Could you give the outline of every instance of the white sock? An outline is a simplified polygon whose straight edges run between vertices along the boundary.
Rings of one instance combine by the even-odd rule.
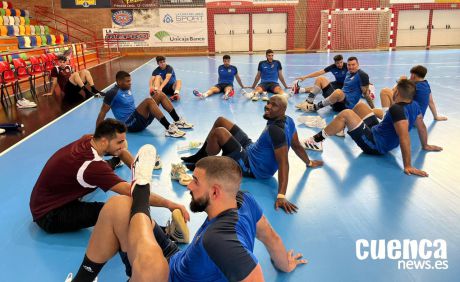
[[[209,94],[209,91],[207,91],[203,93],[203,97],[205,97],[209,96],[210,92]]]
[[[231,92],[231,90],[227,90],[227,92],[226,90],[224,94],[227,95]]]
[[[306,88],[302,87],[300,88],[299,89],[299,93],[305,93],[306,92]]]
[[[174,94],[179,94],[179,90],[176,90],[175,89]]]

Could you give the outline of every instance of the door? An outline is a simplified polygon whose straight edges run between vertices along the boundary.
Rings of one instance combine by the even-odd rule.
[[[249,51],[249,14],[233,14],[229,15],[214,15],[215,35],[215,48],[216,52],[226,52],[245,51]]]
[[[231,32],[232,28],[231,23],[232,19],[232,15],[214,15],[215,37],[215,48],[216,52],[231,51],[232,45],[232,36]]]
[[[271,14],[253,14],[252,17],[253,40],[253,51],[263,51],[271,48],[270,45],[270,26]]]
[[[460,10],[434,10],[433,13],[432,25],[433,27],[431,34],[431,41],[430,45],[434,46],[445,45],[460,45]]]
[[[232,23],[232,51],[249,51],[249,14],[233,14],[231,19]]]
[[[396,47],[409,46],[426,46],[428,33],[429,14],[429,10],[419,10],[415,11],[400,11],[399,13],[398,22]]]
[[[270,48],[273,50],[286,50],[287,26],[287,14],[285,13],[278,13],[274,14],[270,14]]]

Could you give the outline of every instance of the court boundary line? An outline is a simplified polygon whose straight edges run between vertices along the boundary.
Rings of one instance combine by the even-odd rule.
[[[14,149],[21,144],[50,126],[66,116],[78,109],[90,101],[92,101],[95,97],[93,96],[67,112],[62,115],[51,121],[34,132],[13,145],[4,151],[0,153],[0,157],[2,157],[9,152]],[[131,74],[137,71],[155,59],[153,58],[138,67],[130,72],[129,73]],[[109,85],[101,91],[105,91],[111,87],[116,83],[114,81],[113,83]]]

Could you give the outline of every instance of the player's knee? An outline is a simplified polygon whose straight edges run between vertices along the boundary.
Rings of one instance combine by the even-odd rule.
[[[104,205],[100,213],[99,218],[107,218],[112,217],[119,218],[123,216],[124,214],[128,215],[129,213],[130,208],[132,204],[132,200],[130,197],[122,195],[116,195],[118,196],[111,197]]]
[[[337,115],[337,118],[344,119],[346,120],[347,119],[352,115],[354,114],[353,110],[349,109],[346,109],[342,111]]]
[[[218,126],[226,122],[227,120],[225,117],[221,116],[217,118],[214,124],[216,126]]]

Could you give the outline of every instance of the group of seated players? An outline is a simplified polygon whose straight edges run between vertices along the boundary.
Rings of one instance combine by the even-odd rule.
[[[206,212],[207,218],[191,241],[186,222],[191,219],[184,205],[166,199],[150,190],[152,172],[158,165],[158,155],[153,145],[143,145],[134,158],[128,150],[126,133],[143,131],[156,117],[165,128],[165,136],[182,137],[186,133],[180,129],[190,129],[194,126],[178,115],[171,102],[179,100],[181,83],[175,76],[173,68],[165,63],[165,57],[157,57],[158,68],[154,70],[149,85],[150,95],[136,107],[131,89],[131,75],[123,71],[116,73],[116,85],[105,93],[94,134],[86,135],[58,150],[46,163],[32,191],[30,207],[34,222],[47,233],[67,232],[95,226],[81,265],[74,277],[71,273],[65,281],[94,281],[106,262],[118,253],[126,267],[126,275],[133,281],[259,281],[263,281],[262,269],[254,253],[255,237],[264,244],[276,268],[285,272],[293,271],[298,265],[308,263],[299,252],[287,251],[280,237],[269,224],[255,198],[248,193],[240,191],[241,178],[270,179],[278,171],[278,192],[273,205],[289,213],[297,213],[298,207],[286,198],[289,175],[288,151],[291,147],[305,165],[305,169],[323,166],[323,161],[310,159],[305,149],[322,150],[323,141],[347,128],[350,136],[365,153],[382,155],[400,145],[405,173],[426,176],[426,172],[412,167],[409,132],[412,127],[417,127],[423,150],[440,151],[440,147],[427,144],[427,131],[422,118],[429,106],[436,121],[448,119],[437,113],[428,82],[424,79],[427,71],[423,66],[412,67],[410,78],[401,77],[392,89],[386,88],[381,91],[382,109],[374,108],[368,75],[360,69],[357,57],[350,57],[345,64],[341,55],[334,56],[335,63],[324,69],[298,78],[290,89],[292,94],[307,93],[306,101],[295,107],[306,112],[316,112],[328,106],[338,113],[332,122],[312,137],[303,140],[299,138],[293,119],[286,115],[289,95],[278,85],[278,78],[288,88],[283,77],[281,63],[273,58],[273,51],[266,50],[267,60],[260,62],[255,80],[247,97],[255,101],[261,99],[266,101],[263,117],[268,123],[256,141],[252,141],[240,127],[224,117],[217,118],[201,148],[193,155],[182,158],[183,164],[193,171],[193,179],[187,186],[191,196],[190,208],[191,212]],[[235,67],[230,64],[230,56],[224,55],[224,64],[218,67],[219,82],[204,93],[195,90],[194,95],[204,98],[223,91],[225,100],[234,96],[233,82],[235,77],[240,87],[245,88]],[[163,227],[151,218],[149,206],[165,207],[171,211],[173,218]],[[120,194],[109,199],[107,203],[82,201],[82,197],[99,188]],[[121,162],[131,168],[133,179],[126,181],[115,174],[114,169]],[[300,81],[317,76],[313,87],[300,87]],[[78,75],[82,83],[73,77],[81,91],[85,86],[84,75]],[[337,81],[331,82],[321,75],[331,71]],[[161,105],[174,121],[170,123],[160,110]],[[112,163],[104,160],[104,156],[115,156],[119,161]],[[180,251],[176,244],[194,242]],[[116,119],[104,118],[111,108]],[[321,92],[324,99],[315,104],[315,98]],[[369,105],[359,102],[363,96]],[[267,92],[276,94],[269,98]],[[92,82],[87,80],[96,92]]]

